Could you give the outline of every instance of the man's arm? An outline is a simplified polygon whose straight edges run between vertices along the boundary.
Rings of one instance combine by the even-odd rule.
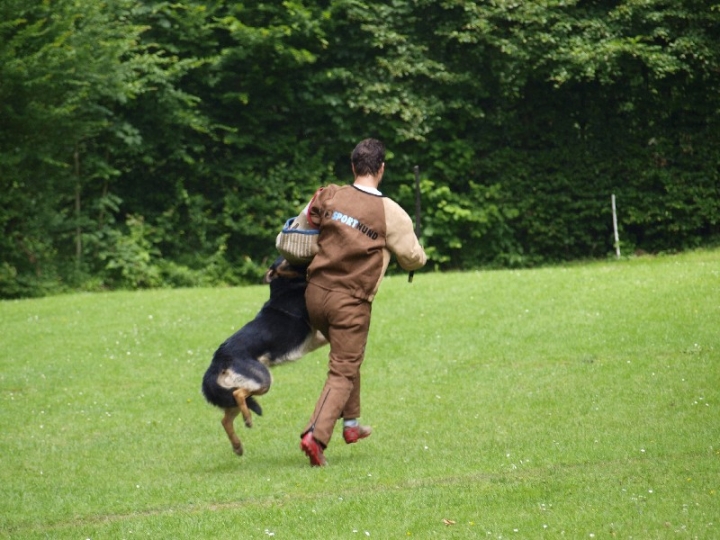
[[[386,235],[387,247],[397,258],[399,264],[404,270],[409,271],[418,269],[425,265],[427,261],[427,257],[414,232],[412,220],[408,214],[396,203],[390,199],[384,198],[387,231]]]

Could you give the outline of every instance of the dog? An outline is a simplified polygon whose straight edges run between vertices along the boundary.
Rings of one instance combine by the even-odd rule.
[[[311,327],[305,302],[306,268],[292,265],[280,256],[265,274],[264,282],[270,285],[270,297],[253,320],[246,324],[221,344],[214,355],[202,381],[202,393],[209,403],[225,410],[221,422],[236,455],[243,456],[243,446],[234,429],[234,420],[241,413],[247,428],[252,427],[251,410],[258,415],[262,415],[262,408],[254,397],[267,393],[273,380],[268,368],[282,363],[296,360],[327,343],[323,335]]]

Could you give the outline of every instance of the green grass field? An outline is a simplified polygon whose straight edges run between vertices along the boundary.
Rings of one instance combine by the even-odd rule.
[[[375,428],[372,438],[345,446],[338,430],[326,453],[330,466],[310,469],[298,441],[324,380],[327,348],[274,370],[273,389],[260,399],[265,411],[250,430],[236,422],[246,455],[235,457],[220,425],[221,412],[205,403],[198,386],[216,346],[255,314],[269,294],[265,286],[72,295],[1,303],[2,352],[0,363],[0,538],[34,539],[233,538],[625,538],[720,538],[720,251],[699,251],[676,256],[652,257],[531,270],[416,275],[412,285],[401,276],[387,278],[374,305],[373,326],[363,371],[363,420]]]

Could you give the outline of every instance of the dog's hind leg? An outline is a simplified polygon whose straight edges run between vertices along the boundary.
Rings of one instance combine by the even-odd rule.
[[[309,344],[308,342],[308,347],[307,352],[311,352],[329,343],[327,339],[320,331],[316,330],[312,335]]]
[[[243,388],[239,388],[233,391],[233,395],[241,413],[243,417],[246,427],[251,428],[252,426],[252,419],[251,414],[246,401],[246,398],[252,394],[249,391]]]
[[[234,419],[241,413],[240,408],[226,408],[224,417],[221,421],[222,425],[226,432],[235,453],[239,456],[243,456],[243,447],[241,442],[234,429]]]

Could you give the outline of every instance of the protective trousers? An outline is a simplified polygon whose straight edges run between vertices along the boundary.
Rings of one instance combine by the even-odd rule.
[[[312,326],[323,333],[330,343],[329,366],[326,382],[318,400],[313,414],[303,434],[313,429],[315,439],[327,446],[331,438],[335,424],[339,418],[358,418],[360,414],[360,368],[364,358],[371,317],[371,303],[342,292],[328,290],[310,283],[306,290],[306,302]]]

